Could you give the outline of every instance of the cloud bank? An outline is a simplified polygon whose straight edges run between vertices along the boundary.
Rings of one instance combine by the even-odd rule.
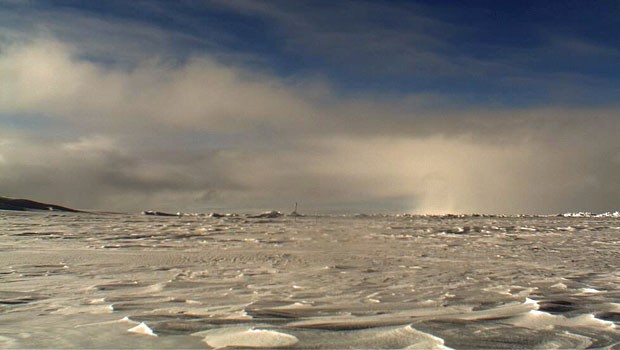
[[[286,210],[297,200],[310,212],[369,211],[431,213],[462,212],[525,213],[549,213],[573,210],[611,210],[620,208],[620,191],[615,184],[620,175],[618,108],[474,108],[462,109],[450,104],[447,96],[418,94],[394,96],[358,95],[341,96],[325,80],[312,77],[286,78],[207,55],[195,55],[183,62],[171,64],[154,57],[137,61],[131,67],[108,65],[83,58],[78,47],[45,35],[36,39],[4,45],[0,54],[0,138],[0,194],[64,203],[84,208],[129,211],[152,209],[192,211],[280,209]]]

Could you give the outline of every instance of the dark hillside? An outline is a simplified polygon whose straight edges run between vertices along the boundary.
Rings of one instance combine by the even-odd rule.
[[[80,212],[82,211],[74,209],[53,204],[44,203],[26,199],[16,199],[4,197],[0,197],[0,210],[10,210],[19,211],[40,210],[51,211],[74,212]]]

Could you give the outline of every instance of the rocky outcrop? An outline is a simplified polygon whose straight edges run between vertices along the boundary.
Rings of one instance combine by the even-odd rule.
[[[274,211],[269,211],[261,213],[256,215],[251,215],[247,217],[251,218],[278,218],[283,216],[284,214],[278,211],[272,210]]]
[[[143,211],[142,213],[143,215],[156,216],[165,216],[170,217],[175,216],[177,217],[182,215],[179,213],[175,214],[171,213],[156,211],[152,211],[148,210],[150,211]]]

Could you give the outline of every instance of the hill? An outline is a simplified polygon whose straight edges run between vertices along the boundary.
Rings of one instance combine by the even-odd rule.
[[[26,199],[16,199],[5,197],[0,197],[0,210],[26,211],[37,210],[53,211],[70,212],[82,212],[82,211],[54,204],[44,203]]]

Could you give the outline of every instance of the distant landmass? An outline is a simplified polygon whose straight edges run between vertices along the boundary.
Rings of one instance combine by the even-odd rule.
[[[182,216],[182,214],[180,213],[176,213],[176,214],[158,211],[147,210],[142,212],[143,215],[156,216],[169,216],[167,217],[174,216]]]
[[[25,199],[17,199],[5,197],[0,197],[0,210],[24,211],[39,210],[49,211],[72,212],[83,212],[83,211],[48,203],[39,202],[31,200]]]

